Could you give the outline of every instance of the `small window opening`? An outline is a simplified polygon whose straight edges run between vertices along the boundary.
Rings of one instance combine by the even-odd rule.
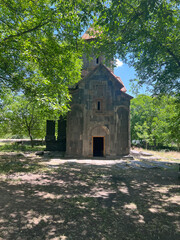
[[[98,101],[97,106],[97,110],[101,110],[101,103],[102,102]]]
[[[100,63],[99,62],[99,58],[96,58],[96,64]]]

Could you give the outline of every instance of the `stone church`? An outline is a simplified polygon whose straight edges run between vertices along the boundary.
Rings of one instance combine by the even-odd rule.
[[[103,64],[104,60],[104,56],[99,56],[98,58],[93,55],[90,61],[84,55],[83,60],[82,80],[72,89],[70,91],[72,95],[71,109],[68,113],[66,118],[60,117],[58,124],[58,135],[56,140],[55,133],[55,121],[47,120],[46,141],[46,150],[53,150],[64,151],[66,157],[87,158],[97,157],[116,158],[129,154],[130,148],[130,101],[132,97],[126,93],[126,89],[121,79],[114,74],[112,68],[108,68]],[[81,37],[87,41],[91,41],[93,37],[86,33]]]

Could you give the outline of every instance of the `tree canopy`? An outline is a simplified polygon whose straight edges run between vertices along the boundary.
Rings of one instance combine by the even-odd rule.
[[[103,6],[96,24],[102,26],[102,35],[101,37],[106,47],[106,51],[113,54],[118,53],[119,56],[136,69],[140,85],[145,83],[152,86],[154,91],[156,94],[163,93],[170,93],[179,92],[180,86],[179,77],[180,79],[180,19],[180,0],[111,0],[109,5]]]
[[[7,86],[14,90],[19,90],[38,99],[54,106],[60,106],[65,108],[68,99],[69,101],[68,87],[80,80],[81,66],[82,64],[80,58],[82,51],[80,35],[92,17],[92,9],[93,1],[87,2],[83,0],[79,1],[51,0],[40,0],[36,1],[30,0],[0,0],[0,85],[1,93]]]
[[[138,140],[147,146],[152,146],[156,147],[161,146],[171,146],[173,142],[173,144],[177,144],[179,149],[180,137],[180,122],[179,118],[180,114],[180,105],[176,98],[172,97],[162,96],[161,98],[157,97],[153,97],[145,95],[139,95],[131,101],[131,133],[132,143],[134,139],[136,143],[137,139]]]
[[[15,136],[19,138],[29,137],[31,141],[33,147],[33,139],[37,138],[41,138],[41,139],[45,138],[46,130],[45,132],[46,124],[46,119],[52,119],[54,120],[59,118],[59,111],[49,108],[47,108],[46,104],[42,105],[41,102],[36,99],[31,97],[32,96],[27,96],[23,94],[18,94],[8,91],[5,96],[1,99],[0,104],[0,126],[1,124],[0,132],[0,138],[11,138]]]
[[[179,46],[180,36],[179,30],[180,26],[180,13],[179,15],[180,4],[179,0],[91,0],[87,1],[83,0],[40,0],[36,1],[32,0],[0,0],[0,95],[7,87],[13,90],[19,90],[27,95],[30,95],[40,101],[47,104],[47,107],[58,108],[63,111],[66,110],[67,102],[70,98],[68,88],[80,80],[82,63],[81,56],[84,49],[81,37],[82,33],[94,22],[94,28],[97,26],[100,37],[93,43],[98,51],[104,52],[107,56],[112,57],[116,54],[131,65],[135,67],[140,84],[147,83],[153,86],[156,93],[165,92],[171,93],[178,92],[180,88],[179,78],[180,72],[180,50]]]

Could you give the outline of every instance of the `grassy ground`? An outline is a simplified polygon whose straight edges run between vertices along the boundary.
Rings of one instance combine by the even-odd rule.
[[[166,159],[171,161],[172,159],[173,161],[175,159],[180,160],[180,152],[174,151],[170,151],[166,152],[163,150],[160,151],[146,150],[142,148],[134,148],[132,149],[138,151],[147,152],[153,154],[155,156],[159,156],[161,159],[162,160]]]
[[[52,168],[38,164],[45,159],[39,157],[35,157],[34,154],[25,155],[22,153],[0,153],[0,239],[35,240],[58,240],[62,239],[75,240],[87,240],[91,239],[96,240],[158,240],[178,240],[180,232],[179,217],[180,202],[179,191],[179,181],[177,177],[177,169],[145,169],[139,170],[131,168],[127,169],[120,169],[117,165],[107,166],[102,165],[97,166],[75,163],[66,163],[61,165],[57,168]]]
[[[31,145],[21,144],[20,144],[16,142],[12,142],[8,143],[4,142],[0,142],[0,152],[22,152],[29,151],[33,152],[37,151],[41,151],[45,149],[45,145],[34,146],[32,149]]]
[[[35,146],[33,148],[29,145],[23,144],[19,144],[16,142],[10,142],[8,143],[4,142],[0,142],[0,152],[26,152],[31,151],[29,152],[43,151],[46,147],[45,145],[41,145]],[[160,151],[146,150],[142,148],[137,148],[135,147],[132,149],[140,152],[140,151],[144,152],[144,151],[152,154],[161,158],[161,160],[167,159],[168,160],[172,160],[176,159],[180,160],[180,152],[174,151],[170,151],[166,152],[163,150]]]

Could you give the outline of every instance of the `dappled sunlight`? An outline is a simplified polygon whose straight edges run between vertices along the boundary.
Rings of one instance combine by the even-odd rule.
[[[132,203],[128,204],[126,204],[124,205],[124,209],[127,209],[131,211],[137,210],[137,208],[136,204]]]
[[[92,188],[89,194],[85,195],[88,196],[89,198],[89,196],[97,198],[97,197],[108,198],[110,194],[116,193],[116,192],[111,190],[100,188],[94,187],[96,188]]]
[[[46,192],[41,192],[43,191],[35,193],[35,195],[44,199],[59,199],[63,197],[63,195],[58,195]]]
[[[137,189],[137,190],[141,188],[142,184],[141,186],[141,182],[140,184],[137,180],[132,180],[131,183],[131,185],[133,189]],[[144,184],[144,183],[143,182],[143,184]]]
[[[50,221],[52,221],[52,217],[50,214],[49,216],[45,214],[46,215],[39,214],[39,213],[32,210],[31,210],[29,211],[28,211],[26,215],[23,217],[25,218],[27,222],[24,227],[25,228],[31,229],[32,228],[36,225],[37,225],[42,221],[44,221],[46,223]]]
[[[135,203],[128,203],[130,204],[125,204],[124,206],[125,214],[133,219],[139,223],[145,223],[143,215],[139,214],[139,212]]]
[[[129,195],[130,195],[128,188],[124,182],[123,181],[119,187],[118,185],[118,191],[124,194]]]
[[[86,165],[79,163],[66,163],[50,172],[38,173],[17,173],[9,174],[7,179],[1,177],[0,184],[0,229],[3,239],[28,239],[27,236],[31,236],[32,239],[94,239],[119,239],[119,236],[123,236],[125,240],[130,239],[156,240],[158,235],[160,239],[169,240],[166,236],[173,235],[172,239],[178,239],[178,223],[179,199],[177,195],[178,189],[178,181],[174,176],[174,172],[170,171],[154,170],[142,171],[131,169],[126,170],[117,168],[113,164],[111,167],[103,166]]]
[[[166,213],[167,211],[165,209],[164,210],[162,206],[158,205],[152,205],[149,209],[150,212],[155,213]]]
[[[180,205],[180,196],[175,195],[165,200],[167,202],[176,204]]]
[[[170,188],[170,186],[165,186],[161,187],[152,187],[151,189],[155,192],[164,193],[168,193]]]
[[[87,182],[83,181],[76,181],[78,180],[74,181],[73,185],[78,186],[79,185],[83,186],[87,186],[88,187],[89,186]]]

